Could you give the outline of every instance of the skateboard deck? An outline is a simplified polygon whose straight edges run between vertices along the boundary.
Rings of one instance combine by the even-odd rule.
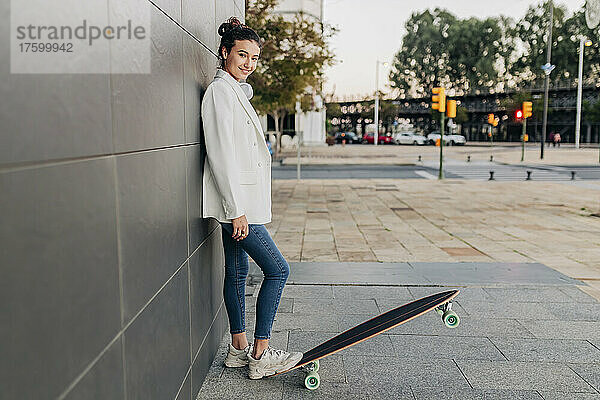
[[[460,319],[451,309],[453,298],[459,294],[459,290],[452,290],[431,295],[411,302],[381,314],[354,327],[334,337],[303,354],[303,358],[293,367],[285,371],[280,372],[272,376],[282,374],[292,370],[304,367],[307,373],[305,380],[305,386],[309,389],[313,390],[318,388],[320,384],[320,378],[318,374],[319,360],[330,355],[380,334],[435,309],[441,317],[445,325],[450,328],[458,326]]]

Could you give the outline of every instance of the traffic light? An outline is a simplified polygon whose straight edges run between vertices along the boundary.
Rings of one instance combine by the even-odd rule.
[[[495,117],[493,113],[489,113],[491,114],[488,114],[488,123],[492,125],[494,124],[495,118]]]
[[[523,117],[526,118],[531,117],[532,115],[532,102],[528,101],[524,101],[526,102],[523,102]]]
[[[499,118],[498,117],[494,117],[494,120],[492,125],[495,127],[497,126],[499,122]]]
[[[448,100],[447,103],[447,114],[448,118],[455,118],[456,116],[456,100]]]
[[[523,118],[523,111],[521,110],[517,110],[515,113],[515,117],[518,121],[519,120]]]
[[[445,89],[441,87],[436,87],[432,89],[433,96],[432,97],[432,109],[437,110],[442,113],[445,112],[446,100],[445,93]]]

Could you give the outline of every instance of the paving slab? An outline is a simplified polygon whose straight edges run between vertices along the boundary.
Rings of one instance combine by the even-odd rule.
[[[336,299],[374,299],[378,300],[387,299],[393,299],[400,301],[409,302],[416,299],[409,288],[405,287],[375,286],[356,286],[333,286],[333,294]]]
[[[556,362],[581,363],[592,363],[600,360],[600,350],[595,347],[588,340],[567,340],[545,339],[524,339],[495,337],[490,339],[492,343],[496,346],[509,361],[515,361]]]
[[[462,287],[458,288],[460,292],[456,299],[462,302],[475,301],[493,301],[496,299],[491,295],[484,288]],[[440,291],[439,287],[410,287],[408,289],[413,296],[417,299],[431,295]]]
[[[322,360],[321,365],[321,387],[313,392],[303,388],[304,373],[298,370],[256,382],[247,379],[247,368],[230,369],[223,366],[230,337],[226,332],[198,398],[242,398],[249,393],[257,399],[349,398],[370,399],[539,399],[543,398],[594,399],[600,394],[600,319],[596,320],[599,302],[578,288],[580,283],[542,265],[534,263],[448,263],[435,269],[435,263],[327,263],[296,263],[296,283],[286,285],[279,311],[274,322],[271,346],[292,351],[305,351],[382,312],[430,294],[458,287],[461,291],[452,307],[461,316],[461,325],[455,329],[446,329],[437,313],[431,312]],[[249,280],[254,289],[246,296],[248,337],[252,338],[255,316],[252,307],[259,292],[260,276]],[[431,283],[452,269],[472,274],[468,282],[477,281],[475,285],[463,282],[448,286]],[[538,275],[539,283],[532,282],[532,275]],[[500,276],[504,282],[493,281]]]
[[[294,312],[300,313],[323,314],[331,314],[333,310],[343,310],[343,313],[348,314],[358,314],[379,315],[379,310],[376,301],[373,299],[353,300],[347,299],[343,300],[339,299],[307,299],[304,298],[295,300],[294,307]]]
[[[456,390],[432,389],[412,389],[416,400],[461,400],[465,399],[476,400],[543,400],[542,396],[536,391],[495,390],[466,389]]]
[[[557,287],[531,287],[529,288],[486,288],[485,290],[495,301],[504,302],[529,302],[552,303],[564,302],[567,303],[574,303],[578,300],[563,291],[560,287],[557,291]],[[577,292],[570,292],[574,294]]]
[[[422,361],[408,360],[392,357],[385,357],[349,356],[343,355],[344,363],[349,383],[360,385],[366,384],[379,385],[384,387],[404,382],[418,387],[464,389],[469,388],[469,385],[454,361],[450,360]]]
[[[596,359],[596,363],[580,364],[570,364],[570,368],[574,371],[589,384],[600,394],[600,360]]]
[[[411,262],[410,264],[419,273],[423,275],[433,284],[450,286],[459,284],[466,285],[498,284],[525,285],[563,285],[576,284],[580,282],[557,271],[550,269],[543,264],[535,263],[485,263],[481,262],[473,263],[464,262],[456,263],[431,263]]]
[[[330,299],[334,298],[334,293],[331,285],[297,285],[286,284],[283,291],[283,296],[301,299],[306,298]]]
[[[243,384],[235,380],[221,379],[217,380],[213,379],[206,379],[203,384],[196,400],[232,399],[246,399],[251,393],[252,399],[263,400],[281,400],[283,391],[283,382],[264,380],[254,381],[247,378]]]
[[[336,263],[320,262],[322,263],[304,262],[302,263],[290,263],[290,275],[288,279],[288,284],[349,284],[364,285],[368,284],[373,285],[400,285],[421,284],[428,281],[425,277],[419,274],[407,263],[372,263],[368,262],[360,263],[350,263],[344,262]]]
[[[292,298],[282,297],[280,303],[278,307],[278,313],[291,313],[293,310],[295,300]],[[246,312],[255,313],[256,311],[256,297],[246,297],[245,306]]]
[[[563,400],[567,399],[572,400],[600,400],[600,394],[584,393],[573,393],[557,392],[547,392],[539,391],[544,400]]]
[[[480,302],[472,301],[464,303],[463,307],[469,315],[477,315],[498,318],[504,318],[515,319],[519,318],[536,319],[561,320],[561,316],[554,315],[548,307],[548,303],[537,303],[507,302],[502,303],[494,302]]]
[[[349,384],[322,382],[318,390],[314,391],[307,390],[302,386],[285,383],[284,388],[284,394],[283,399],[304,399],[308,400],[315,399],[354,399],[377,400],[388,400],[392,399],[405,400],[415,400],[411,389],[397,385],[383,387],[380,385],[367,384],[358,386]]]
[[[554,320],[518,319],[518,322],[534,335],[536,338],[557,339],[600,339],[600,321],[576,321]]]
[[[337,263],[323,262],[307,262],[297,263],[291,262],[290,267],[290,276],[287,284],[315,285],[332,284],[341,285],[420,286],[424,284],[446,286],[469,285],[473,286],[530,285],[578,285],[582,283],[540,263],[503,263],[489,262],[427,263],[420,262],[400,263],[341,262]],[[262,273],[255,264],[251,263],[250,274],[260,278]]]
[[[480,389],[506,389],[560,391],[590,393],[596,393],[595,389],[565,364],[500,361],[494,362],[473,360],[465,361],[460,360],[456,362],[472,387]]]
[[[506,359],[503,355],[488,338],[427,336],[411,335],[389,335],[396,355],[402,359],[411,359],[438,360],[440,359],[506,361]]]
[[[600,321],[600,302],[593,303],[548,303],[544,305],[553,315],[556,319],[572,321]]]

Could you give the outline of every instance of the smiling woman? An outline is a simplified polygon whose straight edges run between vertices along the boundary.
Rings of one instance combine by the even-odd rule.
[[[202,103],[202,117],[206,150],[203,180],[203,218],[216,218],[221,225],[225,262],[225,274],[223,293],[232,339],[224,364],[228,367],[249,367],[249,378],[258,379],[291,368],[302,358],[302,353],[291,353],[269,347],[269,341],[275,316],[289,272],[289,266],[263,225],[271,221],[271,157],[265,141],[263,130],[255,110],[249,100],[252,92],[244,81],[256,68],[260,53],[260,39],[254,31],[233,17],[220,26],[218,32],[222,37],[219,49],[220,68],[213,81],[207,88]],[[245,326],[245,289],[248,272],[248,254],[264,272],[264,279],[257,300],[253,347],[248,344]]]
[[[221,42],[219,48],[219,52],[220,68],[226,70],[232,74],[237,81],[244,80],[255,70],[260,54],[260,39],[256,32],[242,23],[236,17],[231,17],[228,21],[222,24],[219,28],[218,32],[221,37]]]

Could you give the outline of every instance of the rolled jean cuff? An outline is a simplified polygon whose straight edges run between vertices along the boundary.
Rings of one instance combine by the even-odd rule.
[[[230,334],[236,334],[245,333],[245,330],[232,330],[231,329]]]
[[[270,340],[270,336],[265,336],[267,337],[261,336],[256,336],[255,334],[254,338],[256,339],[263,340]]]

